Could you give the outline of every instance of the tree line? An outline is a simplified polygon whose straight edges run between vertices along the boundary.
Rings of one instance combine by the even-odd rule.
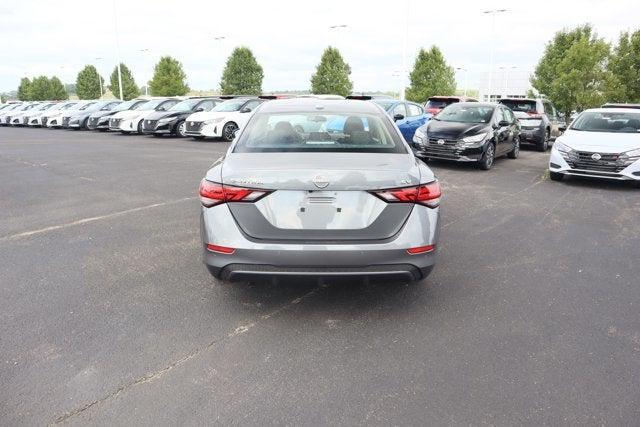
[[[599,38],[589,24],[572,29],[560,30],[547,45],[543,55],[536,67],[530,81],[538,96],[548,97],[567,117],[573,112],[600,105],[605,101],[624,102],[640,102],[640,31],[621,33],[616,47]],[[420,103],[434,95],[452,95],[456,92],[455,70],[446,60],[441,50],[436,45],[426,49],[419,50],[409,76],[409,85],[406,89],[406,99]],[[264,70],[248,47],[236,47],[227,59],[219,85],[221,94],[257,95],[262,93]],[[329,46],[322,53],[320,61],[310,79],[310,91],[315,94],[336,94],[345,96],[352,93],[351,68],[337,48]],[[187,77],[180,62],[169,56],[163,56],[155,66],[153,77],[148,83],[149,93],[154,96],[178,96],[187,94],[190,89],[186,81]],[[68,95],[63,85],[57,77],[40,76],[31,80],[23,78],[18,89],[18,99],[25,100],[67,99]],[[78,73],[75,85],[77,96],[81,99],[99,99],[106,90],[104,80],[93,65],[87,65]],[[128,67],[120,63],[123,99],[128,100],[140,95],[141,91]],[[119,97],[120,90],[117,65],[110,74],[109,87],[114,96]]]

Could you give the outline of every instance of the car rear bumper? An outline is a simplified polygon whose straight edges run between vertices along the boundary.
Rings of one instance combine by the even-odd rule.
[[[520,141],[524,143],[538,143],[544,140],[545,127],[531,128],[526,128],[522,127],[520,134]]]
[[[435,263],[439,233],[439,210],[416,205],[401,230],[391,239],[367,241],[278,241],[274,242],[252,239],[244,235],[236,223],[227,205],[221,205],[211,208],[202,208],[201,221],[201,232],[203,244],[204,262],[215,276],[224,280],[236,281],[258,276],[348,276],[385,277],[390,280],[421,280],[430,273]],[[233,253],[229,254],[210,251],[207,247],[208,243],[235,249]],[[433,251],[412,255],[406,249],[434,244]]]

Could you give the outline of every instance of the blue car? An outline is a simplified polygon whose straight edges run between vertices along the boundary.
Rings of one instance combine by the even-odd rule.
[[[422,106],[412,102],[402,101],[386,98],[375,98],[371,100],[379,105],[393,118],[405,139],[410,145],[415,132],[418,128],[426,123],[433,115],[425,112]]]

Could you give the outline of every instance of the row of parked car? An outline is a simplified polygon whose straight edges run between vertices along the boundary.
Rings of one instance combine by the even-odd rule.
[[[503,98],[496,103],[482,103],[472,98],[447,96],[431,97],[422,105],[385,96],[354,95],[346,98],[373,102],[390,116],[415,155],[425,161],[442,160],[474,163],[484,170],[491,169],[496,159],[502,156],[517,159],[522,143],[531,143],[541,151],[547,151],[554,141],[559,142],[552,151],[549,168],[551,179],[560,180],[566,174],[624,180],[629,179],[640,180],[640,163],[634,164],[640,157],[639,124],[638,107],[630,104],[618,105],[609,104],[598,110],[589,110],[579,114],[568,131],[564,120],[550,101],[542,99]],[[243,128],[259,105],[273,99],[294,97],[290,95],[266,95],[262,96],[244,96],[141,98],[123,102],[116,100],[81,100],[57,102],[31,102],[0,105],[0,124],[5,125],[97,130],[144,134],[157,136],[170,135],[200,139],[211,137],[231,141],[239,129]],[[301,134],[322,131],[338,133],[350,125],[337,117],[322,123],[294,123],[295,131]],[[300,96],[327,99],[345,99],[335,95],[308,95]]]

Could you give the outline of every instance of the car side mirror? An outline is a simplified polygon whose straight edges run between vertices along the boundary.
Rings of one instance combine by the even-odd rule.
[[[400,114],[396,114],[393,116],[393,120],[396,121],[403,120],[405,118],[404,115]]]
[[[204,110],[204,108],[200,107],[196,109],[195,108],[194,112],[203,112]]]
[[[246,107],[242,109],[241,112],[241,113],[245,113],[253,111],[250,109],[252,108]]]
[[[499,127],[504,127],[509,126],[512,124],[509,121],[505,120],[501,120],[498,124]]]
[[[166,111],[164,107],[160,107],[156,110],[159,111]]]

